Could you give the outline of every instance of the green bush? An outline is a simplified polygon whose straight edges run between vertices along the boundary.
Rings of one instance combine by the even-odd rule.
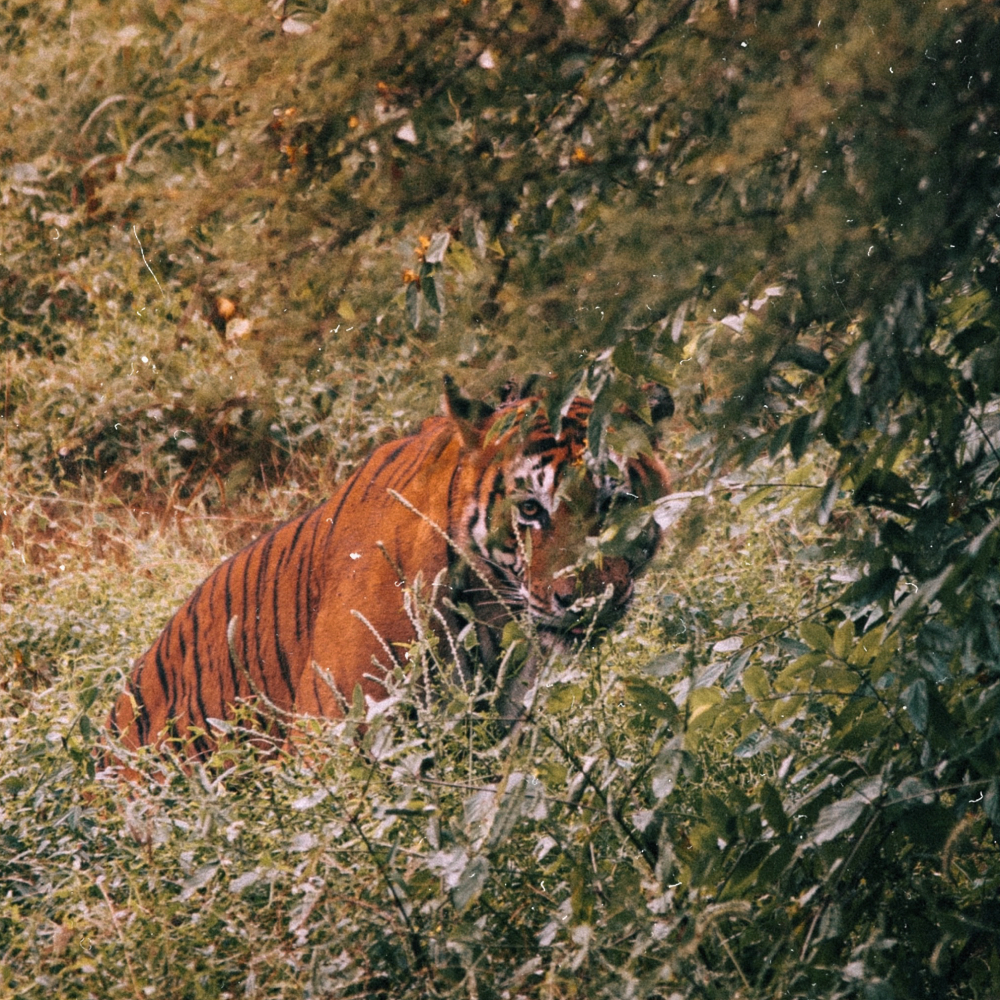
[[[994,997],[999,991],[996,830],[1000,827],[997,586],[997,172],[996,13],[989,4],[891,5],[880,0],[586,4],[142,3],[0,1],[0,349],[4,353],[0,557],[0,896],[0,990],[12,995],[722,997]],[[564,389],[600,358],[602,405],[648,379],[670,384],[680,415],[665,445],[678,490],[665,553],[620,634],[552,670],[533,718],[514,740],[498,740],[483,691],[451,689],[445,656],[436,700],[402,676],[393,710],[304,738],[291,761],[225,745],[213,767],[190,774],[150,759],[163,780],[122,788],[100,770],[100,721],[129,664],[199,578],[249,536],[316,500],[379,440],[401,434],[433,410],[443,370],[481,396],[512,374],[552,373]]]
[[[776,466],[755,468],[707,502],[696,499],[623,629],[597,648],[549,666],[531,719],[517,735],[502,740],[490,719],[488,678],[457,688],[437,642],[415,643],[388,705],[366,710],[359,702],[345,721],[301,737],[276,759],[261,758],[247,743],[222,744],[214,761],[187,774],[155,754],[140,767],[160,776],[125,788],[102,769],[100,719],[122,676],[122,650],[139,651],[212,557],[189,566],[171,557],[136,589],[105,565],[66,567],[70,581],[45,602],[29,598],[52,588],[43,576],[26,574],[19,605],[32,609],[23,644],[49,666],[21,684],[16,713],[5,720],[2,823],[6,910],[0,955],[6,989],[19,996],[66,995],[467,996],[942,996],[959,981],[975,996],[990,996],[998,967],[991,915],[997,875],[987,826],[996,792],[987,780],[949,782],[948,715],[972,710],[981,685],[974,677],[926,703],[905,688],[905,655],[881,627],[860,636],[830,601],[844,585],[834,552],[851,520],[822,535],[794,525],[803,492],[819,498],[821,486],[795,490]],[[132,553],[137,567],[168,555],[169,533]],[[805,620],[792,639],[783,614],[797,606]],[[203,550],[219,530],[209,522],[190,543]],[[941,750],[930,766],[921,726]],[[421,661],[432,665],[434,697],[428,697]],[[900,960],[918,944],[920,961]]]

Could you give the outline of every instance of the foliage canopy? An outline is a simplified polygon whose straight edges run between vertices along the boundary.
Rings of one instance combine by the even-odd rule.
[[[0,346],[4,352],[1,682],[5,704],[0,841],[0,987],[21,994],[137,993],[169,967],[180,995],[366,995],[575,996],[995,996],[1000,989],[997,832],[1000,827],[1000,500],[1000,111],[996,66],[1000,21],[995,5],[967,0],[577,0],[193,2],[154,0],[127,7],[88,0],[0,1]],[[121,566],[170,565],[174,518],[189,550],[211,563],[240,534],[185,514],[230,512],[237,497],[256,497],[281,514],[431,408],[443,369],[484,394],[510,374],[552,373],[555,399],[585,382],[604,405],[646,380],[670,384],[681,418],[668,443],[681,491],[701,493],[670,528],[670,550],[626,636],[550,677],[546,704],[518,744],[494,748],[474,694],[449,690],[430,706],[400,678],[400,699],[418,719],[374,719],[363,750],[333,738],[326,772],[237,761],[233,780],[179,776],[126,802],[94,774],[95,723],[125,662],[199,573],[156,569],[138,599],[109,585]],[[254,940],[266,942],[266,978],[252,961]],[[163,913],[178,930],[174,940],[155,929]]]

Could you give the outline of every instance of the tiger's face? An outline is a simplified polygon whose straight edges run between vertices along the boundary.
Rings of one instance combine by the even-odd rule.
[[[513,614],[525,615],[550,646],[567,646],[611,624],[622,615],[633,592],[635,578],[654,555],[660,535],[648,505],[669,491],[667,472],[651,451],[629,459],[611,452],[599,460],[587,448],[587,430],[592,408],[590,401],[580,398],[574,400],[556,436],[542,413],[522,403],[520,420],[501,409],[487,425],[485,441],[499,419],[513,425],[484,449],[485,467],[478,496],[468,505],[468,549],[474,553],[477,573],[485,580],[477,610],[481,619],[503,622]]]

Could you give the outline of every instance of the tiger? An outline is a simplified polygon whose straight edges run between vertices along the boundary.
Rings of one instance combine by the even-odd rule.
[[[541,393],[504,391],[498,405],[467,399],[447,376],[441,414],[426,419],[416,434],[379,445],[327,501],[260,536],[213,571],[186,600],[148,650],[138,658],[108,717],[107,728],[128,751],[169,741],[190,760],[207,758],[216,746],[211,721],[233,719],[238,704],[257,706],[261,730],[288,727],[281,719],[340,718],[359,690],[369,700],[386,698],[385,673],[404,665],[398,651],[415,640],[415,628],[400,596],[406,586],[437,587],[437,620],[447,627],[474,627],[474,648],[484,670],[497,674],[504,625],[522,617],[548,650],[565,650],[607,628],[625,613],[637,575],[654,556],[661,534],[648,506],[670,491],[668,474],[655,449],[655,422],[673,413],[668,391],[657,386],[650,403],[651,422],[635,419],[647,442],[629,459],[609,451],[602,459],[587,450],[595,403],[582,395],[571,399],[553,429]],[[498,704],[508,725],[523,712],[527,679],[514,677]],[[596,540],[628,508],[639,514],[627,523],[627,542],[605,555]]]

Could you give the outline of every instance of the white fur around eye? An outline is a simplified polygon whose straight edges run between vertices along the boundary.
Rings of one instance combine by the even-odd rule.
[[[523,458],[509,470],[507,480],[508,494],[512,496],[520,495],[524,499],[535,499],[551,516],[560,505],[556,487],[556,468],[550,463],[543,464],[536,455]]]

